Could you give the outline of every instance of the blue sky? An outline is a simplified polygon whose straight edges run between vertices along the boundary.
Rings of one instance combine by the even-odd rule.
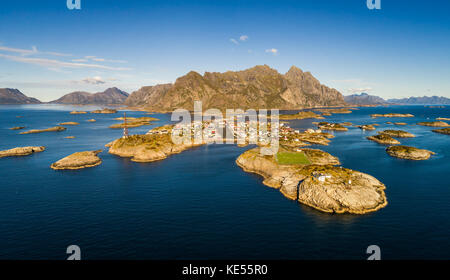
[[[242,70],[259,64],[266,64],[284,73],[293,65],[310,72],[324,84],[338,89],[344,94],[365,91],[385,98],[430,95],[450,96],[450,0],[436,1],[381,0],[381,10],[368,10],[366,0],[274,1],[254,0],[158,1],[81,0],[81,10],[68,10],[65,0],[41,1],[1,1],[0,18],[0,87],[16,87],[28,95],[48,102],[74,90],[101,91],[108,87],[115,86],[130,92],[143,86],[170,82],[192,70],[199,72],[210,71]]]

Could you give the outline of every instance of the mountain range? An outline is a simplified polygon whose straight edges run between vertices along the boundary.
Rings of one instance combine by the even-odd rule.
[[[38,99],[26,96],[22,92],[17,89],[7,88],[0,88],[0,104],[38,104],[42,102],[38,100]]]
[[[286,74],[282,74],[266,65],[259,65],[242,71],[230,71],[222,73],[214,72],[207,72],[203,75],[193,71],[177,79],[175,83],[144,87],[132,93],[125,102],[125,105],[145,107],[146,109],[160,111],[171,111],[178,108],[192,110],[194,101],[198,100],[202,101],[203,109],[214,108],[223,109],[227,108],[256,109],[266,108],[291,109],[298,109],[308,107],[345,105],[344,97],[340,92],[321,84],[310,72],[304,72],[293,65]]]
[[[115,87],[109,88],[102,92],[98,92],[93,94],[88,92],[78,91],[67,94],[56,100],[50,102],[50,103],[65,104],[123,104],[126,99],[128,98],[129,94]]]
[[[421,97],[412,97],[400,99],[389,99],[388,102],[391,103],[399,104],[420,105],[446,105],[450,104],[450,99],[445,97],[433,96],[429,97],[425,96]]]
[[[387,101],[380,97],[372,95],[370,95],[367,93],[359,93],[361,94],[356,94],[345,96],[344,97],[345,102],[356,105],[379,105],[388,103]]]

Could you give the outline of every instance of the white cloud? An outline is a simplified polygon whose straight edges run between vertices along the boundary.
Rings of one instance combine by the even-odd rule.
[[[235,44],[238,45],[239,43],[236,39],[232,38],[231,37],[230,41]]]
[[[125,68],[105,66],[106,65],[93,64],[74,62],[68,62],[57,60],[41,58],[32,58],[15,56],[0,54],[0,57],[13,61],[42,66],[49,68],[87,68],[96,69],[113,70],[120,71],[131,70],[131,68]]]
[[[27,49],[13,48],[4,46],[0,46],[0,51],[2,51],[18,53],[23,56],[29,55],[42,54],[50,55],[55,56],[72,56],[71,54],[67,54],[63,53],[49,51],[47,52],[38,51],[36,46],[32,46],[32,48],[31,49]]]
[[[349,92],[354,94],[355,93],[359,93],[364,92],[368,93],[372,91],[372,88],[370,87],[363,87],[359,88],[349,88],[348,90]]]
[[[100,76],[96,76],[94,77],[90,77],[86,78],[81,81],[82,83],[95,85],[102,84],[106,83],[105,79],[104,81]]]
[[[271,49],[266,49],[265,52],[268,53],[272,53],[274,55],[278,55],[278,49],[273,48]]]
[[[239,39],[240,41],[244,41],[248,40],[249,37],[246,35],[241,35]]]
[[[0,46],[0,50],[3,51],[19,53],[22,55],[27,55],[34,54],[38,53],[37,49],[34,45],[31,50],[25,49],[13,48],[4,46]]]

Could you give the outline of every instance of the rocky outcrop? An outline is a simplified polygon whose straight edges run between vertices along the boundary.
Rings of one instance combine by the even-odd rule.
[[[401,143],[397,140],[388,135],[384,134],[379,134],[377,135],[367,137],[367,139],[374,141],[380,144],[392,145],[396,145]]]
[[[164,159],[173,154],[179,153],[193,147],[202,145],[205,143],[195,144],[193,140],[186,144],[185,143],[179,144],[173,143],[171,137],[171,130],[172,126],[164,126],[155,129],[152,131],[161,131],[161,133],[148,134],[144,135],[133,135],[120,138],[108,144],[109,148],[109,153],[122,157],[130,157],[132,161],[139,162],[150,162]]]
[[[126,119],[126,124],[125,121],[123,123],[115,124],[114,124],[109,127],[114,129],[121,128],[131,128],[138,127],[146,125],[150,125],[152,124],[151,121],[157,121],[160,119],[149,117],[142,117],[138,118],[128,117]],[[124,118],[122,117],[120,118],[116,118],[116,120],[124,120]]]
[[[87,114],[87,112],[85,111],[71,111],[70,114]]]
[[[42,103],[38,99],[26,96],[22,92],[17,89],[7,88],[0,88],[0,104],[38,104]]]
[[[79,125],[79,123],[77,122],[62,122],[64,123],[59,123],[59,125]]]
[[[222,109],[233,108],[250,109],[274,108],[283,109],[297,109],[309,107],[345,105],[344,98],[337,90],[329,88],[323,85],[308,72],[305,72],[294,66],[284,75],[265,65],[235,72],[229,71],[224,73],[206,72],[203,76],[193,71],[177,79],[174,84],[167,84],[150,87],[144,87],[130,95],[125,104],[129,106],[140,106],[152,111],[165,112],[180,108],[193,110],[193,101],[202,101],[203,109],[214,108]]]
[[[383,117],[388,118],[392,118],[409,117],[414,117],[414,115],[410,114],[405,114],[393,113],[389,113],[387,114],[372,114],[371,117],[374,118]]]
[[[311,119],[325,119],[322,116],[311,111],[303,111],[296,114],[283,114],[279,115],[279,119],[282,120],[292,120]]]
[[[19,147],[7,150],[0,151],[0,158],[4,157],[19,156],[24,156],[39,152],[41,152],[45,150],[45,148],[44,146],[36,147],[29,146],[27,147]]]
[[[345,127],[340,124],[336,123],[320,122],[317,125],[319,129],[323,130],[334,131],[348,131],[348,128]]]
[[[373,131],[371,130],[376,130],[376,129],[373,125],[369,124],[367,125],[362,125],[356,126],[359,128],[363,130],[368,130]]]
[[[430,156],[436,154],[433,152],[428,150],[420,149],[414,147],[404,146],[391,146],[386,149],[387,153],[391,156],[404,159],[415,160],[426,160],[430,158]]]
[[[423,126],[436,127],[446,127],[450,126],[448,123],[441,121],[434,121],[430,122],[420,122],[416,124]]]
[[[30,134],[46,132],[58,132],[65,131],[66,129],[65,127],[59,126],[55,126],[55,127],[44,129],[34,129],[27,131],[19,133],[22,134]]]
[[[444,128],[442,129],[438,129],[432,130],[432,131],[437,133],[450,135],[450,128]]]
[[[25,128],[25,126],[17,126],[19,127],[13,127],[9,129],[11,130],[20,130]]]
[[[103,108],[105,109],[91,111],[90,113],[97,114],[112,114],[117,113],[117,110],[115,109]]]
[[[439,117],[435,119],[438,120],[443,120],[441,121],[447,120],[445,121],[450,121],[450,118]]]
[[[405,138],[411,138],[415,137],[415,135],[411,133],[401,130],[383,130],[385,131],[380,131],[377,133],[387,135],[392,137]]]
[[[264,177],[263,183],[268,186],[279,189],[282,194],[288,198],[309,206],[321,211],[331,213],[344,213],[363,214],[375,211],[387,205],[387,200],[384,192],[385,186],[379,181],[370,175],[344,168],[333,166],[333,164],[338,164],[335,159],[328,156],[324,157],[325,152],[316,159],[310,157],[311,165],[281,165],[277,163],[273,156],[262,156],[257,147],[241,154],[236,161],[237,165],[244,169],[244,171],[258,174]]]
[[[90,151],[78,152],[68,156],[54,163],[49,166],[53,169],[58,170],[70,170],[81,169],[85,168],[92,167],[99,165],[102,163],[101,159],[96,155],[103,151],[98,150],[96,151]]]

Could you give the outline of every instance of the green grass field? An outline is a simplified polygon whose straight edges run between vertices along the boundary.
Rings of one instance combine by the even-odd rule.
[[[307,157],[303,152],[280,152],[276,154],[276,159],[278,163],[279,164],[286,165],[305,164],[310,164],[310,162]]]

